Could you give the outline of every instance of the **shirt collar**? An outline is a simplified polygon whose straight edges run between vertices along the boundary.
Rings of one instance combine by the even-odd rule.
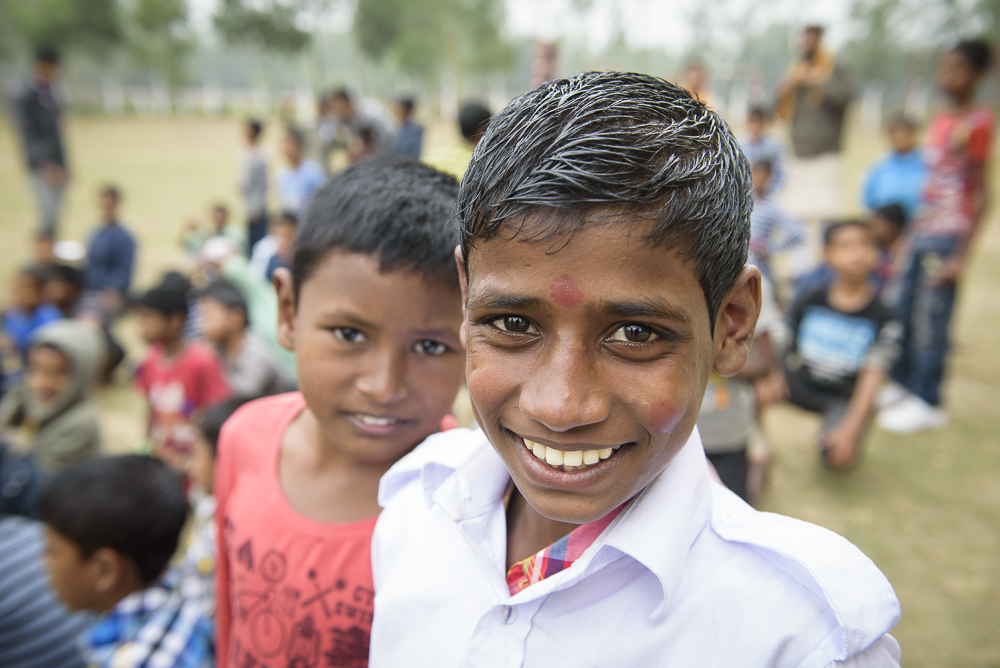
[[[652,616],[659,616],[680,583],[690,548],[710,518],[712,504],[710,484],[704,451],[696,428],[688,440],[663,472],[646,487],[575,565],[584,572],[596,570],[621,553],[643,565],[656,577],[661,589],[662,599]],[[436,505],[454,521],[459,522],[485,515],[501,504],[510,476],[501,459],[482,432],[456,429],[431,437],[426,444],[399,462],[383,478],[380,488],[380,506],[408,482],[419,476],[427,506]],[[439,440],[432,447],[431,439]]]

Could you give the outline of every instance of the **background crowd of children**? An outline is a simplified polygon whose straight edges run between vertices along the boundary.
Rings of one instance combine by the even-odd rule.
[[[121,212],[128,194],[109,184],[97,192],[97,224],[80,259],[59,242],[51,222],[37,236],[36,259],[14,276],[2,322],[0,581],[6,600],[34,606],[16,628],[0,628],[0,665],[146,665],[250,665],[276,656],[289,665],[314,667],[323,651],[328,665],[365,665],[374,590],[366,564],[379,477],[407,450],[408,434],[454,426],[450,412],[462,380],[459,297],[451,254],[459,236],[446,225],[461,176],[491,117],[485,106],[470,103],[460,111],[461,144],[424,154],[412,98],[398,100],[395,125],[343,89],[323,98],[313,143],[301,129],[245,122],[246,151],[240,182],[244,219],[236,221],[224,204],[212,205],[208,222],[187,221],[178,232],[193,267],[138,293],[132,285],[137,242]],[[864,216],[811,227],[782,203],[791,168],[782,141],[770,131],[770,110],[752,108],[741,144],[752,168],[754,199],[749,256],[764,276],[763,303],[748,364],[734,377],[712,374],[697,423],[707,455],[724,484],[752,504],[760,497],[770,456],[759,416],[771,405],[785,401],[820,415],[815,443],[824,465],[843,470],[858,465],[871,424],[900,433],[944,425],[941,393],[955,296],[986,201],[985,170],[992,143],[992,115],[974,102],[977,84],[990,63],[990,50],[980,42],[964,42],[945,55],[938,81],[950,104],[929,123],[922,149],[918,124],[900,115],[885,126],[890,151],[869,167],[859,191]],[[146,440],[135,455],[103,456],[95,392],[126,374],[148,403]],[[342,416],[337,394],[353,373],[350,360],[367,355],[380,367],[365,391],[372,401]],[[364,455],[336,429],[344,421],[375,433],[401,432],[391,451]],[[282,132],[282,165],[274,174],[260,146],[264,132]],[[135,327],[147,348],[140,359],[127,355],[114,332],[122,326]],[[339,149],[352,167],[329,180],[331,157]],[[389,155],[420,159],[442,172],[376,159]],[[415,189],[422,195],[417,205],[398,197]],[[412,218],[427,224],[419,233],[403,228]],[[330,263],[331,253],[346,254],[354,264]],[[322,197],[329,220],[308,204]],[[294,445],[336,442],[332,451]],[[41,566],[43,541],[51,591]],[[45,52],[39,66],[51,67],[54,54]],[[85,628],[84,655],[74,648]],[[267,624],[280,616],[280,634]]]

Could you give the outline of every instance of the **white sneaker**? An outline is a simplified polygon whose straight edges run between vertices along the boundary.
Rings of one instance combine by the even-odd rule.
[[[890,380],[883,385],[875,400],[875,407],[879,410],[883,410],[899,403],[905,399],[913,395],[905,388],[901,385],[895,382]]]
[[[948,420],[947,415],[939,409],[930,405],[918,397],[910,395],[898,403],[880,412],[877,421],[878,425],[883,429],[890,432],[900,434],[914,433],[931,429],[940,428],[946,425]]]

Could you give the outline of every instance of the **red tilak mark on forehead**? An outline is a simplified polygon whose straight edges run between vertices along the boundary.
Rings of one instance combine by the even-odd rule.
[[[553,280],[549,285],[550,294],[552,299],[558,304],[566,308],[574,308],[580,306],[584,300],[585,294],[568,274],[565,274]]]

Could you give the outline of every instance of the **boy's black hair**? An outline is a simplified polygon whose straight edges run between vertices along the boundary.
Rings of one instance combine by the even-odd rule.
[[[415,107],[415,100],[411,97],[403,97],[398,100],[398,104],[405,112],[406,116],[410,116],[413,112]]]
[[[250,135],[252,139],[257,139],[261,135],[263,128],[262,123],[258,120],[250,118],[246,122],[246,126],[250,131]]]
[[[188,303],[185,293],[172,287],[161,284],[149,290],[138,299],[137,304],[155,311],[169,318],[177,315],[181,315],[186,318],[188,314]]]
[[[121,200],[121,194],[120,189],[116,186],[112,184],[107,184],[101,188],[100,193],[103,196],[109,196],[114,200],[117,205]]]
[[[751,106],[748,112],[748,119],[758,119],[766,121],[770,119],[770,114],[767,108],[760,106]]]
[[[818,24],[809,24],[804,27],[804,32],[813,32],[817,34],[821,37],[825,34],[825,26]]]
[[[330,95],[330,99],[341,99],[349,103],[352,102],[352,97],[349,91],[346,87],[342,87],[332,91]]]
[[[60,54],[58,50],[51,46],[42,46],[37,48],[34,55],[34,59],[36,63],[42,63],[55,65],[59,65],[60,61]]]
[[[214,458],[217,454],[218,442],[222,426],[241,406],[253,398],[239,397],[232,397],[209,407],[202,411],[197,419],[197,425],[205,440],[210,447]]]
[[[459,125],[462,136],[468,141],[473,142],[485,133],[492,116],[491,112],[486,107],[479,103],[473,102],[463,104],[459,114]]]
[[[377,257],[382,272],[401,270],[415,271],[428,280],[457,288],[458,280],[453,254],[460,237],[451,220],[458,187],[453,177],[417,161],[398,158],[378,157],[356,163],[334,176],[313,195],[303,218],[297,228],[293,251],[292,270],[296,301],[304,283],[311,277],[319,264],[330,252],[338,250]]]
[[[31,263],[22,267],[20,274],[25,277],[32,279],[35,282],[39,289],[43,288],[45,283],[51,278],[52,273],[48,265],[40,263]]]
[[[648,245],[675,248],[692,262],[705,297],[713,330],[718,308],[747,261],[753,189],[748,161],[724,120],[683,88],[643,73],[592,72],[547,82],[510,102],[490,123],[462,180],[457,209],[466,267],[475,242],[489,239],[506,225],[519,230],[526,214],[537,215],[537,225],[526,231],[525,241],[567,240],[596,215],[602,224],[650,223],[646,238]]]
[[[289,123],[285,128],[286,137],[291,139],[300,147],[305,147],[305,135],[299,128]]]
[[[919,128],[918,122],[913,118],[903,113],[898,113],[890,118],[885,128],[890,130],[896,127],[905,127],[914,132]]]
[[[143,582],[149,584],[156,580],[164,571],[177,548],[179,538],[187,517],[188,507],[180,475],[158,458],[135,455],[96,457],[70,466],[54,476],[44,487],[39,500],[39,513],[43,522],[76,545],[84,558],[90,558],[98,549],[109,548],[133,561]]]
[[[874,212],[875,215],[895,225],[897,229],[901,229],[905,227],[908,221],[908,218],[905,210],[901,205],[893,203],[879,207]]]
[[[229,207],[224,203],[219,202],[212,205],[213,212],[217,211],[221,211],[225,213],[228,218],[229,212]]]
[[[982,40],[977,39],[973,40],[964,40],[959,43],[951,50],[964,58],[976,72],[982,73],[990,68],[992,61],[992,48],[988,43]]]
[[[185,295],[191,290],[191,283],[189,278],[181,272],[174,270],[165,273],[161,279],[160,286],[166,288],[177,291]]]
[[[825,247],[830,245],[838,232],[845,229],[852,228],[859,228],[871,232],[871,227],[867,222],[857,219],[846,219],[831,222],[824,230],[823,239]]]
[[[51,266],[51,273],[49,277],[50,280],[59,280],[73,287],[82,289],[84,285],[84,273],[79,269],[70,265],[61,263],[56,263]]]
[[[248,324],[248,310],[246,300],[236,287],[226,280],[221,278],[216,280],[203,290],[200,295],[202,299],[209,299],[218,303],[228,310],[241,312],[244,319],[244,329]]]
[[[276,221],[279,222],[283,222],[297,227],[298,223],[298,216],[292,211],[284,210],[277,216]]]

